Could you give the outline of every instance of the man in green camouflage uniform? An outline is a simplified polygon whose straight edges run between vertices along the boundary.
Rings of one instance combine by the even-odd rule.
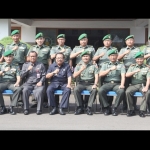
[[[97,92],[98,80],[98,67],[90,61],[90,54],[88,50],[85,50],[87,51],[82,52],[80,56],[81,58],[82,56],[82,61],[79,62],[76,67],[73,76],[74,78],[79,77],[78,82],[77,80],[77,85],[74,90],[74,96],[77,104],[77,108],[74,114],[76,115],[80,114],[85,112],[84,111],[82,105],[83,105],[82,103],[81,92],[84,90],[88,90],[90,91],[90,95],[88,101],[88,105],[86,109],[87,113],[87,115],[92,115],[91,108],[96,97]]]
[[[96,61],[98,64],[99,70],[100,70],[103,63],[107,61],[109,61],[108,54],[112,49],[116,49],[118,52],[117,48],[111,46],[112,44],[112,38],[110,34],[106,35],[105,35],[102,40],[103,40],[104,47],[103,45],[103,47],[99,47],[96,52],[93,58],[93,61]],[[100,77],[99,84],[99,86],[102,86],[103,85],[104,77]],[[108,97],[109,100],[108,100],[111,106],[113,99],[113,97],[111,96]]]
[[[60,52],[64,54],[65,56],[65,62],[68,63],[69,63],[71,70],[72,68],[72,59],[70,59],[70,55],[72,50],[71,47],[65,45],[65,34],[59,34],[57,37],[57,41],[58,45],[52,46],[50,53],[52,61],[52,62],[55,61],[55,57],[58,52]],[[55,95],[55,97],[57,108],[59,104],[59,95]]]
[[[38,55],[37,61],[43,63],[45,67],[45,68],[47,72],[48,67],[51,63],[50,52],[50,47],[46,45],[44,45],[45,38],[44,37],[43,33],[39,32],[41,33],[39,33],[35,36],[35,40],[37,44],[30,47],[29,52],[27,54],[27,61],[29,61],[29,55],[31,51],[35,51]],[[47,105],[48,101],[47,94],[46,95],[46,90],[48,86],[48,80],[49,79],[45,80],[45,92],[44,96],[45,96],[44,101],[46,104],[44,105]],[[37,104],[35,104],[31,106],[32,108],[37,106]]]
[[[13,62],[14,64],[18,64],[20,68],[20,70],[21,70],[24,63],[25,61],[26,63],[26,56],[28,52],[28,50],[27,45],[21,42],[20,40],[20,36],[19,32],[20,34],[19,30],[15,30],[11,32],[11,37],[13,41],[13,42],[7,45],[6,44],[5,52],[10,49],[13,50],[14,57],[13,58]],[[22,105],[22,99],[20,96],[20,105]],[[21,80],[20,84],[22,84],[23,81]]]
[[[127,71],[130,65],[134,63],[135,63],[135,59],[134,57],[137,52],[140,52],[140,49],[134,46],[134,35],[130,35],[128,36],[127,36],[125,40],[127,47],[121,49],[119,53],[118,58],[119,61],[123,61],[124,65],[125,65],[126,71]],[[125,87],[125,91],[131,82],[131,78],[127,77],[126,78]],[[123,100],[123,105],[122,109],[125,110],[127,110],[127,106],[126,95]],[[134,103],[135,109],[137,109],[136,107],[136,103],[137,99],[136,97]]]
[[[150,35],[149,37],[149,44],[147,45],[146,46],[143,50],[142,52],[144,53],[144,57],[146,60],[146,66],[147,64],[150,69]]]
[[[88,45],[88,39],[87,34],[83,33],[84,34],[81,34],[78,38],[80,44],[79,46],[75,46],[73,49],[73,51],[71,53],[70,57],[71,59],[75,59],[75,66],[81,61],[81,57],[80,55],[83,51],[88,50],[90,54],[91,62],[92,60],[92,59],[95,53],[95,49],[92,45]],[[88,94],[86,97],[85,95],[85,101],[84,99],[85,104],[85,108],[86,107],[88,99],[89,99],[89,98]],[[76,77],[76,83],[78,79]]]
[[[118,52],[116,49],[113,49],[108,52],[109,60],[111,61],[108,61],[104,62],[100,70],[99,75],[101,77],[105,76],[104,80],[104,84],[100,87],[98,91],[99,95],[99,98],[103,105],[105,109],[104,115],[108,115],[112,113],[113,116],[118,116],[117,109],[121,102],[125,94],[124,88],[125,80],[125,74],[126,72],[124,64],[118,61],[117,62]],[[115,103],[111,111],[111,106],[108,99],[107,94],[108,91],[115,91],[117,95],[115,101]]]
[[[0,42],[0,63],[3,62],[4,58],[3,54],[5,51],[4,44],[3,46]]]
[[[9,110],[10,114],[14,115],[16,114],[13,108],[14,107],[16,106],[20,95],[20,86],[19,88],[20,80],[20,69],[18,65],[19,64],[14,64],[12,63],[13,59],[13,50],[7,50],[4,54],[3,53],[5,62],[2,62],[0,65],[0,105],[2,108],[1,112],[0,110],[0,115],[1,115],[7,112],[7,110],[5,106],[3,96],[2,94],[4,90],[12,90],[14,94],[11,97],[11,102]]]
[[[12,31],[11,35],[13,42],[10,44],[6,45],[5,51],[9,50],[9,49],[13,50],[14,56],[13,63],[18,64],[20,68],[20,70],[21,70],[24,63],[25,61],[26,63],[26,56],[28,52],[28,50],[27,45],[21,42],[20,43],[20,39],[19,30],[15,30],[13,31]]]
[[[136,63],[131,65],[128,70],[126,74],[126,77],[131,77],[131,84],[126,90],[126,97],[128,106],[128,110],[127,115],[129,117],[135,115],[134,104],[134,93],[140,91],[143,95],[142,101],[140,107],[139,116],[141,117],[145,117],[145,113],[147,109],[147,102],[149,101],[150,97],[150,92],[149,88],[150,82],[150,71],[149,67],[147,67],[144,63],[144,53],[140,52],[139,52],[135,54]]]

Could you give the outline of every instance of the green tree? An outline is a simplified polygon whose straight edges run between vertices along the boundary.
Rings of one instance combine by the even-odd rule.
[[[9,37],[5,37],[0,40],[0,43],[4,45],[5,48],[7,44],[11,44],[13,41],[11,37],[12,36],[7,36]],[[27,45],[28,49],[32,46],[31,45],[24,42],[20,40],[21,42]]]

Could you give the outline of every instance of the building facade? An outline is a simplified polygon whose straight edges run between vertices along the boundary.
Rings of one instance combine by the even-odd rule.
[[[120,48],[125,46],[125,42],[124,40],[128,35],[133,34],[135,37],[135,45],[139,46],[141,45],[145,45],[148,40],[148,36],[150,35],[150,19],[137,19],[133,18],[133,19],[129,18],[131,19],[0,19],[0,40],[4,37],[9,36],[12,30],[16,29],[20,29],[21,40],[25,42],[30,44],[34,44],[35,42],[35,35],[39,32],[43,32],[46,39],[44,43],[50,46],[57,44],[56,42],[56,38],[58,34],[65,34],[66,36],[66,45],[71,46],[72,49],[75,45],[79,45],[78,36],[83,33],[87,33],[89,41],[88,43],[89,45],[93,45],[96,49],[101,46],[103,46],[102,39],[106,34],[111,34],[113,39],[113,45],[120,49]]]

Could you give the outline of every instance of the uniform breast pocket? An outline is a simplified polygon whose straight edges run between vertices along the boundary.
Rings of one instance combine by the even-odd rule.
[[[146,75],[148,71],[144,70],[142,70],[141,73],[144,77]]]
[[[94,70],[89,70],[88,74],[89,72],[89,76],[93,76],[94,74]]]

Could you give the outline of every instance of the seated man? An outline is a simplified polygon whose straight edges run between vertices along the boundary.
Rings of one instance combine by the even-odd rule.
[[[5,107],[3,96],[2,94],[4,90],[12,90],[14,94],[11,97],[11,101],[12,99],[10,106],[9,111],[11,115],[15,115],[16,113],[13,108],[15,105],[16,107],[20,94],[19,89],[20,89],[19,85],[20,81],[20,70],[18,65],[12,63],[13,57],[13,51],[11,50],[9,50],[3,54],[5,62],[1,63],[0,66],[0,104],[2,108],[1,112],[0,110],[0,115],[1,115],[7,112],[7,109]]]
[[[22,78],[24,82],[22,86],[22,95],[24,106],[24,115],[28,115],[29,113],[29,97],[32,91],[36,101],[37,101],[37,113],[35,114],[39,115],[42,114],[43,97],[45,86],[45,79],[46,71],[44,66],[43,63],[38,62],[37,59],[38,54],[34,51],[30,51],[29,55],[29,59],[30,61],[23,64],[23,67],[21,73],[21,78]]]
[[[147,108],[147,103],[150,98],[150,92],[149,88],[150,82],[150,71],[148,66],[144,65],[144,53],[140,52],[137,52],[135,56],[136,64],[132,64],[129,68],[126,74],[126,77],[131,77],[131,85],[127,88],[126,92],[126,96],[127,100],[128,108],[127,116],[129,117],[135,115],[134,105],[134,93],[140,91],[144,95],[142,99],[142,101],[140,107],[139,116],[141,117],[145,117],[145,112]]]
[[[104,115],[108,115],[112,113],[113,116],[118,116],[117,109],[121,102],[125,94],[124,88],[125,80],[125,68],[124,64],[118,61],[117,62],[118,53],[116,49],[111,49],[108,54],[109,58],[110,61],[104,62],[100,70],[99,75],[101,77],[105,77],[104,79],[104,83],[100,88],[98,92],[99,94],[99,98],[101,101],[103,105],[106,110],[105,109]],[[115,101],[115,103],[112,109],[112,111],[110,105],[108,101],[107,92],[109,91],[115,91],[117,95]]]
[[[49,66],[46,77],[50,79],[50,84],[47,89],[48,103],[53,109],[52,110],[49,114],[52,115],[56,114],[58,112],[57,109],[56,101],[54,95],[54,91],[59,89],[64,91],[63,92],[63,93],[61,101],[59,107],[59,111],[60,115],[65,115],[65,112],[62,110],[68,107],[69,99],[71,92],[72,73],[72,72],[70,68],[69,63],[65,63],[64,61],[65,59],[65,55],[62,53],[57,53],[55,58],[55,62],[53,64]]]
[[[74,114],[77,115],[84,113],[84,111],[82,105],[83,105],[82,103],[81,92],[84,90],[89,90],[90,92],[90,96],[88,100],[88,107],[86,108],[87,112],[87,115],[92,115],[91,108],[96,97],[97,92],[98,76],[98,67],[94,64],[91,61],[90,55],[91,55],[89,51],[83,51],[80,56],[82,57],[82,61],[76,65],[75,70],[73,76],[75,78],[79,77],[77,85],[74,90],[74,96],[77,104],[77,108]]]

